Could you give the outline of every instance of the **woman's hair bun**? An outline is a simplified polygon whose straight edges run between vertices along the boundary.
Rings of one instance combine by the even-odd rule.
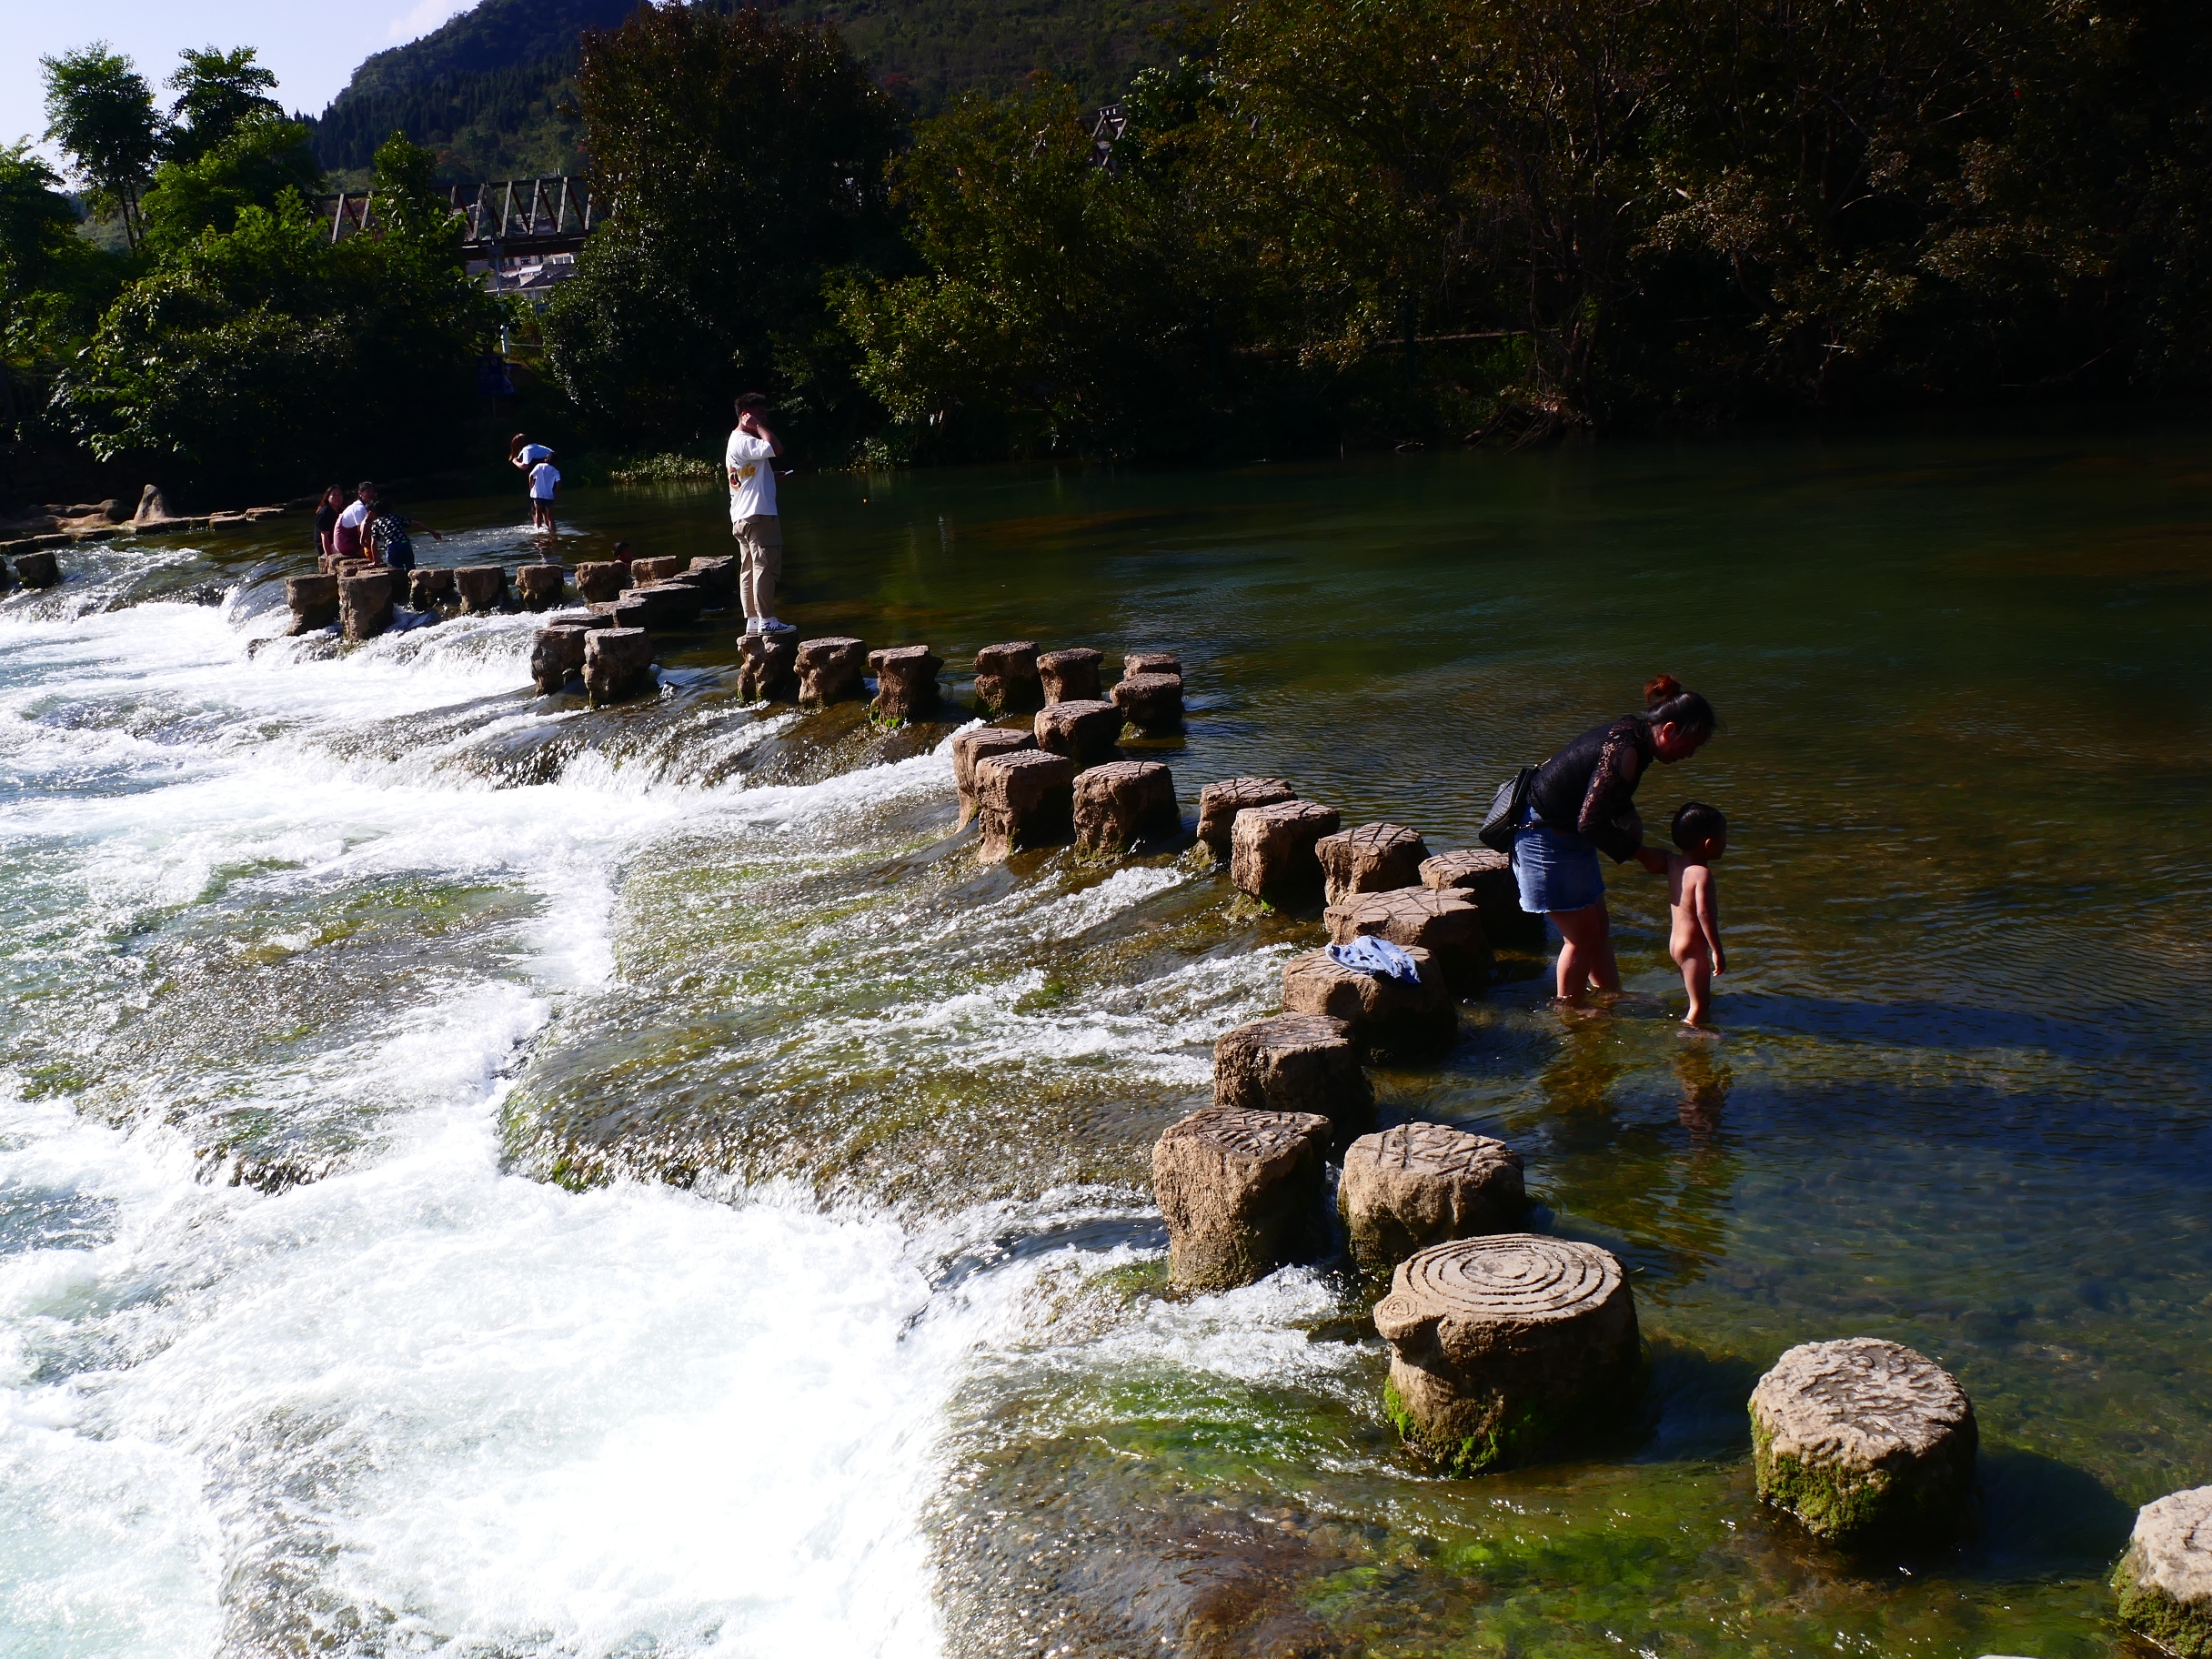
[[[1679,681],[1670,674],[1662,673],[1647,682],[1644,690],[1647,709],[1652,709],[1681,694],[1684,689]]]

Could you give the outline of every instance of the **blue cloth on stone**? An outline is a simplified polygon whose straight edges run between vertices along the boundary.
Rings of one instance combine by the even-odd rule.
[[[1348,943],[1329,946],[1326,954],[1337,964],[1378,979],[1392,979],[1417,984],[1420,977],[1417,963],[1404,949],[1389,940],[1372,936],[1360,936]]]

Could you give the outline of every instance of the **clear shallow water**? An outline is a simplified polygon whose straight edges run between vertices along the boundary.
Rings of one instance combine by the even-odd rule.
[[[1171,476],[1000,474],[803,480],[790,490],[791,619],[884,644],[927,638],[953,667],[996,638],[1178,650],[1194,705],[1177,784],[1265,769],[1335,805],[1463,846],[1499,773],[1620,709],[1663,666],[1714,697],[1729,734],[1644,790],[1650,819],[1693,793],[1731,813],[1720,1039],[1682,1037],[1655,885],[1615,884],[1631,999],[1604,1019],[1563,1023],[1516,962],[1441,1064],[1378,1077],[1385,1111],[1481,1127],[1519,1146],[1555,1228],[1615,1248],[1633,1267],[1654,1369],[1639,1419],[1589,1461],[1471,1483],[1423,1480],[1398,1457],[1376,1406],[1383,1358],[1332,1282],[1296,1272],[1228,1297],[1164,1302],[1142,1171],[1157,1130],[1205,1096],[1212,1037],[1275,1006],[1279,963],[1318,929],[1236,905],[1220,879],[1164,856],[1101,872],[1049,855],[983,870],[954,822],[945,725],[897,734],[737,704],[726,621],[672,649],[662,700],[596,713],[526,694],[527,618],[451,624],[348,653],[272,638],[295,551],[282,537],[91,553],[62,590],[0,604],[0,1652],[255,1653],[2119,1654],[2101,1581],[2137,1503],[2212,1476],[2202,1376],[2212,1325],[2203,841],[2211,480],[2187,432],[1708,446]],[[1863,1332],[1913,1342],[1966,1382],[1986,1438],[1981,1528],[1959,1551],[1910,1562],[1841,1560],[1754,1509],[1742,1399],[1789,1342]],[[565,549],[721,550],[712,495],[579,494]],[[520,549],[509,502],[426,503],[455,563]]]

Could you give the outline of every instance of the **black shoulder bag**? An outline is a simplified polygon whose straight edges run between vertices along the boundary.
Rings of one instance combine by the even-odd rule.
[[[1478,830],[1477,839],[1486,847],[1496,852],[1510,854],[1514,837],[1527,809],[1530,789],[1538,767],[1525,766],[1497,789],[1486,817]]]

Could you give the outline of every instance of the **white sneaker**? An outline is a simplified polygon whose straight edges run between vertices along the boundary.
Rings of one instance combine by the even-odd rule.
[[[773,618],[764,619],[762,632],[798,632],[795,625],[789,624]]]

